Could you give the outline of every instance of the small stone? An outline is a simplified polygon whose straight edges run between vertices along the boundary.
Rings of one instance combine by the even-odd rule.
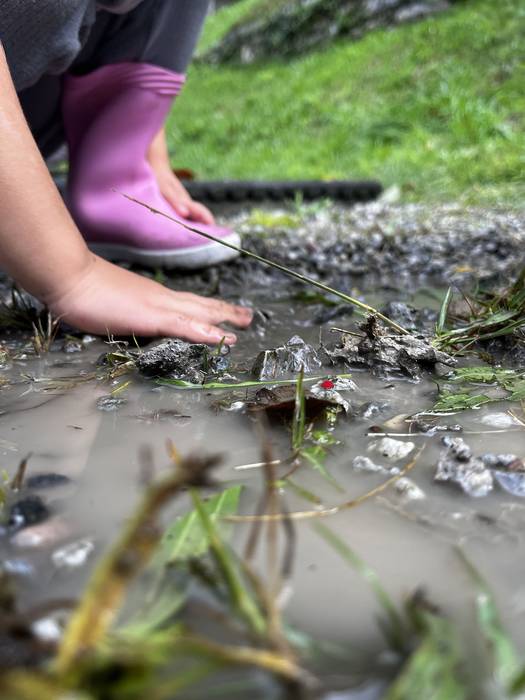
[[[59,642],[62,637],[63,630],[58,620],[52,617],[48,617],[32,622],[31,629],[33,633],[41,642],[48,643],[54,643]]]
[[[32,563],[26,560],[14,558],[16,559],[10,559],[4,560],[1,567],[3,571],[12,576],[30,577],[34,575],[35,569]]]
[[[94,550],[94,544],[91,540],[83,539],[64,546],[54,552],[51,557],[54,565],[58,568],[76,569],[84,565],[91,554]]]
[[[366,456],[356,456],[352,463],[352,467],[357,470],[378,473],[386,473],[389,471],[383,466],[379,465],[375,463]]]
[[[141,373],[149,377],[167,377],[185,380],[194,383],[202,383],[207,376],[222,372],[229,366],[229,346],[223,346],[219,355],[204,344],[191,344],[181,340],[171,339],[144,351],[136,358],[136,366]]]
[[[390,404],[387,402],[368,402],[359,407],[358,411],[360,416],[366,419],[374,418],[375,417],[390,407]]]
[[[520,497],[525,497],[525,472],[516,472],[494,471],[493,474],[496,481],[501,488],[512,495]]]
[[[387,437],[385,437],[369,446],[369,451],[375,451],[380,453],[384,457],[393,462],[401,460],[405,458],[414,450],[415,446],[414,442],[406,442]]]
[[[410,478],[402,477],[395,482],[395,489],[403,498],[403,500],[409,501],[418,500],[422,500],[426,498],[425,492],[414,482]]]
[[[81,340],[75,338],[71,338],[65,340],[62,345],[62,352],[69,354],[81,352],[85,351],[85,346]]]
[[[8,531],[15,532],[23,528],[40,523],[47,519],[50,514],[49,510],[41,498],[35,495],[31,495],[19,500],[12,505],[9,512],[7,527]]]
[[[117,396],[109,395],[105,395],[96,400],[96,408],[101,411],[110,412],[118,410],[121,406],[127,403],[126,399]]]

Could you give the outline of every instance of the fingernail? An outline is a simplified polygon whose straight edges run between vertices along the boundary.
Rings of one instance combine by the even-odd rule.
[[[231,334],[226,334],[224,337],[224,342],[228,345],[232,345],[236,343],[237,342],[237,338],[235,335]],[[221,340],[217,341],[220,342],[220,341]]]

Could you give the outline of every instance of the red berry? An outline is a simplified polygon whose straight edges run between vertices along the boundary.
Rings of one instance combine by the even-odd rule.
[[[328,379],[327,379],[320,384],[321,388],[329,390],[330,389],[334,389],[335,385],[334,382]]]

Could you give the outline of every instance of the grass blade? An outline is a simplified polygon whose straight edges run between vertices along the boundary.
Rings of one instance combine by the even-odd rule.
[[[337,297],[349,304],[359,308],[367,313],[375,315],[388,325],[397,331],[399,334],[408,335],[408,331],[373,307],[357,299],[286,267],[252,252],[213,236],[168,215],[150,206],[143,202],[123,193],[120,193],[127,199],[141,206],[146,208],[153,213],[161,216],[179,225],[182,225],[189,230],[206,238],[254,259],[263,264],[274,268],[306,284],[313,286]]]

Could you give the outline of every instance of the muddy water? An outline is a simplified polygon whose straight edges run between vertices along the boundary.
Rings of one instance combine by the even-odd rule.
[[[2,555],[23,570],[18,576],[20,596],[27,602],[78,595],[100,553],[124,523],[141,492],[139,450],[144,444],[152,446],[159,469],[167,463],[165,442],[169,437],[181,453],[204,450],[225,455],[217,477],[226,483],[244,483],[241,512],[253,513],[263,480],[259,468],[238,469],[261,458],[252,423],[244,414],[217,410],[214,404],[228,393],[176,390],[133,375],[111,383],[91,381],[69,388],[46,390],[48,378],[73,376],[92,370],[97,357],[108,347],[96,340],[82,353],[68,355],[58,350],[40,359],[31,358],[15,361],[8,373],[15,382],[0,392],[0,464],[12,475],[20,459],[31,452],[28,473],[52,472],[70,475],[72,483],[42,493],[54,512],[52,518],[35,529],[23,530],[10,541],[2,541]],[[399,601],[422,585],[434,601],[469,629],[473,614],[473,586],[454,548],[461,543],[495,593],[504,619],[521,649],[525,651],[525,613],[524,552],[525,501],[496,490],[486,498],[471,499],[453,485],[432,482],[440,446],[439,434],[433,437],[417,435],[398,439],[426,446],[411,477],[427,495],[424,500],[407,502],[392,488],[357,508],[344,511],[326,520],[379,575],[387,590]],[[368,584],[339,559],[312,529],[312,519],[297,522],[298,547],[287,618],[316,637],[349,641],[362,650],[381,646],[375,619],[377,606]],[[376,438],[368,436],[368,428],[395,416],[428,410],[436,398],[436,387],[429,377],[421,382],[385,381],[360,372],[353,374],[358,388],[346,396],[356,408],[369,401],[387,404],[379,417],[342,419],[334,432],[342,445],[334,446],[326,467],[343,488],[338,490],[306,464],[294,475],[295,483],[317,495],[325,507],[338,504],[364,493],[385,480],[385,476],[353,470],[353,458],[368,454],[377,462],[386,463],[367,451]],[[249,367],[258,350],[280,344],[296,332],[316,343],[320,329],[305,325],[310,310],[281,304],[264,305],[275,316],[263,327],[248,332],[234,352],[234,360]],[[439,419],[441,423],[459,422],[474,453],[499,452],[525,455],[525,430],[516,425],[503,432],[492,432],[482,421],[483,415],[507,409],[503,405]],[[84,566],[74,570],[54,567],[50,556],[59,546],[87,537],[95,543],[95,551]],[[97,410],[96,401],[130,378],[131,384],[116,395],[125,401],[114,411]],[[271,434],[276,457],[287,455],[290,434],[279,428]],[[290,511],[311,510],[314,506],[290,490],[285,496]],[[246,525],[238,525],[234,540],[240,548],[245,538]],[[164,409],[181,414],[160,420],[154,415]],[[187,504],[181,501],[172,513],[183,511]],[[402,422],[393,432],[406,432]],[[322,331],[328,338],[330,323]]]

